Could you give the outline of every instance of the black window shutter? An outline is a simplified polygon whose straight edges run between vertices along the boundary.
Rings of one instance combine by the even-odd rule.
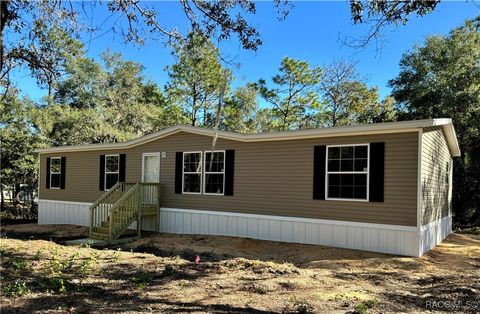
[[[66,170],[66,157],[61,157],[61,172],[60,185],[60,189],[65,189]]]
[[[52,158],[48,157],[46,159],[46,181],[45,179],[46,185],[46,189],[50,189],[50,164],[51,159]]]
[[[313,176],[313,199],[318,199],[325,200],[325,174],[326,170],[325,168],[326,152],[326,148],[325,144],[320,146],[314,146],[314,153]]]
[[[234,186],[234,173],[235,155],[235,151],[233,150],[226,150],[225,155],[225,178],[224,195],[231,196],[233,196]]]
[[[183,152],[176,152],[175,171],[175,193],[178,194],[182,194],[182,178],[183,170],[182,172],[183,166]]]
[[[370,143],[370,168],[369,191],[369,202],[384,202],[384,168],[385,142],[378,142],[376,143]]]
[[[103,191],[105,188],[105,155],[100,155],[100,160],[99,179],[99,190]]]
[[[119,157],[119,182],[125,182],[125,178],[126,178],[125,174],[126,158],[126,154],[120,154]]]

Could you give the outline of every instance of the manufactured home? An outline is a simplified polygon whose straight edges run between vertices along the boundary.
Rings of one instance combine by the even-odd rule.
[[[90,226],[90,238],[109,243],[122,240],[127,229],[136,227],[139,237],[142,230],[186,234],[201,234],[234,236],[268,240],[322,245],[410,256],[420,256],[442,241],[452,230],[452,158],[461,155],[451,119],[423,120],[254,134],[240,134],[189,126],[176,126],[122,143],[55,147],[40,149],[39,217],[38,224],[70,224]]]

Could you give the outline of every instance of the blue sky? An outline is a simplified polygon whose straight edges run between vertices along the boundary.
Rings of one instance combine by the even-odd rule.
[[[427,35],[446,34],[453,28],[462,24],[465,19],[472,18],[480,14],[480,7],[478,3],[459,1],[441,2],[432,14],[421,17],[412,17],[407,25],[399,27],[388,34],[380,55],[377,54],[374,43],[361,52],[343,45],[338,39],[346,36],[361,37],[366,34],[368,27],[361,25],[352,25],[348,1],[324,2],[305,1],[307,2],[293,2],[294,6],[286,20],[278,21],[272,3],[268,2],[257,2],[257,15],[250,16],[248,20],[257,27],[262,37],[263,45],[255,52],[242,50],[235,38],[220,45],[222,53],[231,57],[240,64],[240,69],[234,69],[235,76],[234,87],[263,78],[268,80],[276,73],[282,58],[286,56],[306,60],[311,64],[325,65],[337,58],[353,59],[358,61],[358,69],[361,75],[368,77],[370,85],[379,87],[381,96],[389,95],[390,90],[387,86],[388,80],[395,77],[399,71],[399,62],[403,53],[411,49],[415,42],[421,43]],[[87,54],[92,57],[98,57],[101,52],[107,49],[122,53],[125,59],[141,63],[145,68],[145,75],[163,87],[168,79],[164,70],[165,66],[174,63],[169,48],[152,41],[141,47],[123,43],[122,36],[108,33],[86,44]],[[167,26],[176,26],[181,30],[185,30],[185,18],[177,2],[156,2],[152,4],[160,11],[159,19]],[[34,80],[30,79],[24,71],[15,75],[14,79],[24,94],[38,101],[47,92],[37,87]],[[98,23],[104,20],[107,13],[105,9],[99,8],[93,14],[94,20]]]

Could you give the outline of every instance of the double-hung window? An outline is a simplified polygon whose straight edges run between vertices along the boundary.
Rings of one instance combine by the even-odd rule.
[[[206,151],[204,152],[184,152],[183,154],[182,193],[187,194],[223,195],[225,194],[225,151]]]
[[[61,158],[59,157],[52,157],[50,160],[50,188],[53,189],[60,189],[61,185]]]
[[[183,152],[183,193],[190,194],[201,194],[201,186],[202,170],[202,152]]]
[[[369,144],[356,144],[354,145],[341,145],[327,146],[326,196],[327,199],[354,200],[368,200],[369,152]]]
[[[106,155],[105,158],[105,190],[108,190],[116,184],[119,180],[119,170],[120,168],[119,163],[120,165],[119,159],[120,159],[118,154],[114,155]]]
[[[217,151],[209,152],[205,152],[204,169],[204,194],[215,194],[224,195],[225,166],[225,151]]]

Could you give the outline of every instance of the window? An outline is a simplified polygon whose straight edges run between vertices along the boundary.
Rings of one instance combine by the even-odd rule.
[[[218,194],[223,195],[224,193],[225,161],[225,151],[215,151],[213,152],[205,152],[204,181],[204,194]]]
[[[369,144],[359,144],[361,145],[337,146],[327,146],[327,155],[326,190],[327,199],[360,200],[368,200],[368,186],[369,164]]]
[[[183,155],[183,193],[201,194],[201,187],[202,165],[202,152],[184,152]]]
[[[52,157],[50,160],[50,188],[55,189],[60,189],[61,181],[61,158],[59,157]]]
[[[105,158],[105,190],[108,190],[116,184],[119,180],[119,155],[106,155]]]

